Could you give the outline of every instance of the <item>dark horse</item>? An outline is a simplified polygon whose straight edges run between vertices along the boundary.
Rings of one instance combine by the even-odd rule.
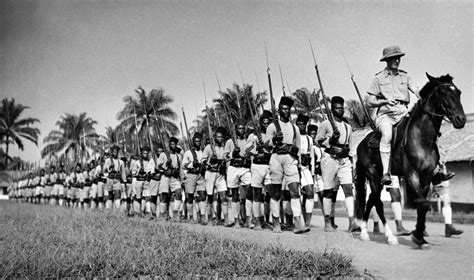
[[[392,144],[391,173],[404,178],[406,183],[407,207],[417,208],[417,219],[416,228],[412,234],[412,241],[420,247],[427,243],[424,236],[426,214],[429,209],[429,204],[427,197],[434,172],[439,160],[439,152],[437,146],[437,141],[441,124],[446,116],[456,129],[464,128],[466,119],[460,99],[461,91],[452,83],[452,77],[448,75],[435,78],[426,73],[429,81],[419,92],[420,98],[410,113],[394,130]],[[386,235],[390,244],[398,244],[398,240],[393,235],[386,221],[380,196],[383,187],[381,183],[382,173],[382,167],[379,150],[376,143],[380,138],[380,132],[372,132],[362,140],[357,149],[357,157],[355,183],[356,193],[356,217],[359,219],[363,218],[361,239],[369,240],[366,227],[372,206],[374,206],[386,230]],[[366,205],[366,179],[370,182],[371,192]]]

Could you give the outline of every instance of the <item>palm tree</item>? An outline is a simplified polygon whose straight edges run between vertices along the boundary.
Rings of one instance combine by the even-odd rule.
[[[347,100],[345,106],[345,117],[346,119],[353,128],[357,129],[364,128],[368,125],[369,125],[369,120],[365,113],[363,108],[360,102],[355,100],[350,99],[352,100]],[[367,107],[369,114],[371,114],[371,110]]]
[[[78,162],[79,157],[82,160],[92,156],[92,154],[101,150],[99,136],[96,132],[94,126],[98,122],[87,116],[87,113],[83,112],[78,115],[64,114],[56,124],[60,128],[57,130],[53,130],[44,138],[43,142],[48,144],[41,150],[41,157],[54,156],[60,157],[65,154],[66,159]]]
[[[15,103],[15,99],[8,100],[6,97],[2,102],[0,109],[0,139],[6,146],[5,155],[6,153],[5,162],[5,166],[8,167],[8,162],[9,144],[16,144],[20,150],[24,150],[23,138],[32,142],[36,145],[38,144],[38,137],[40,133],[40,129],[30,126],[40,122],[37,118],[21,118],[21,115],[25,109],[29,109],[30,107]]]
[[[169,137],[179,134],[179,128],[171,121],[176,120],[177,114],[168,105],[173,102],[172,96],[166,95],[162,88],[154,89],[147,93],[140,86],[136,91],[136,98],[129,96],[125,96],[123,100],[125,104],[124,108],[117,114],[117,119],[121,121],[120,126],[124,128],[125,132],[129,134],[135,135],[135,141],[142,146],[146,143],[152,146],[155,142],[151,138],[160,138],[160,142],[166,142]],[[138,148],[138,144],[134,147]]]
[[[299,114],[303,114],[308,116],[316,122],[318,123],[324,120],[324,113],[323,115],[324,109],[324,105],[322,104],[322,100],[320,96],[320,91],[313,90],[313,92],[309,92],[308,88],[301,88],[292,93],[294,97],[295,101],[294,105],[295,113]]]

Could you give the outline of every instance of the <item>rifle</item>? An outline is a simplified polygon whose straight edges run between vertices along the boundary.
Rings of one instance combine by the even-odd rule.
[[[187,121],[184,109],[182,106],[182,111],[185,127],[187,135],[188,140],[188,144],[191,150],[195,148],[194,147],[191,136],[190,135],[187,123]]]
[[[339,135],[340,135],[340,133],[336,125],[332,114],[327,103],[326,97],[324,91],[321,81],[317,63],[315,57],[313,48],[310,39],[309,42],[315,66],[316,75],[317,77],[324,105],[325,105],[326,113],[329,121],[333,129],[334,134]]]
[[[158,126],[159,133],[158,133],[160,138],[161,144],[162,142],[163,147],[165,147],[165,142],[163,136],[164,130],[163,133],[161,133],[162,129],[161,130],[160,119],[157,118],[156,112],[153,104],[152,103],[152,107],[154,114],[154,116]]]
[[[343,51],[340,51],[345,61],[346,65],[351,77],[350,77],[356,92],[358,96],[361,103],[361,105],[366,116],[369,120],[371,129],[375,131],[376,131],[376,126],[374,121],[368,111],[364,103],[362,96],[354,79],[354,75],[350,67],[346,58],[342,52]]]
[[[207,98],[206,93],[204,79],[202,83],[203,85],[203,89],[205,100],[206,114],[207,116],[208,130],[210,142],[210,146],[213,154],[216,155],[215,148],[215,144],[213,136],[212,131],[210,120],[210,113],[207,102]]]
[[[279,65],[279,68],[281,80],[282,88],[283,96],[286,96],[285,87],[284,83],[283,78],[281,67],[281,65]]]
[[[277,116],[276,114],[275,101],[273,95],[271,80],[270,68],[269,65],[268,54],[266,44],[265,45],[265,50],[267,66],[267,75],[269,87],[270,97],[271,109],[273,116]]]
[[[313,94],[315,94],[317,104],[320,110],[323,120],[326,120],[326,118],[324,114],[319,100],[319,96],[320,90],[317,91],[317,93],[315,88],[313,91]]]
[[[143,107],[144,111],[144,112],[147,128],[147,136],[150,148],[153,155],[153,147],[149,130],[149,126],[148,115],[146,105],[145,103]],[[145,94],[145,91],[140,85],[137,90],[135,90],[136,92],[140,94],[140,93]]]
[[[133,107],[134,113],[135,128],[137,129],[135,131],[137,143],[138,147],[137,145],[137,151],[139,154],[140,150],[139,152],[140,146],[140,142],[138,132],[138,125],[136,115],[135,107]]]
[[[235,143],[236,139],[236,134],[233,123],[232,118],[230,114],[230,111],[228,107],[224,97],[221,98],[221,99],[224,111],[226,117],[226,121],[230,132]],[[223,93],[222,92],[221,86],[217,75],[216,73],[216,78],[219,90],[219,93]]]
[[[182,137],[184,143],[183,143],[184,145],[185,150],[186,148],[186,142],[187,142],[185,137],[184,135],[182,122],[180,122],[180,126]]]

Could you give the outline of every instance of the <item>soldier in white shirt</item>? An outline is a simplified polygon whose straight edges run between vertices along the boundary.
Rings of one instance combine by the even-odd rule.
[[[118,153],[120,149],[118,146],[113,146],[111,149],[111,157],[106,159],[104,165],[104,169],[107,173],[107,181],[106,186],[104,189],[104,199],[106,202],[106,208],[111,209],[112,207],[112,199],[113,203],[114,209],[119,210],[121,203],[121,193],[122,189],[121,182],[124,182],[126,180],[125,167],[123,161],[118,158]]]
[[[141,150],[141,157],[133,162],[131,169],[132,174],[136,179],[135,183],[133,187],[132,195],[133,199],[133,208],[134,214],[141,215],[144,211],[146,215],[151,215],[150,192],[150,183],[151,175],[155,170],[155,163],[153,158],[149,157],[149,153],[150,149],[147,147],[143,147]]]

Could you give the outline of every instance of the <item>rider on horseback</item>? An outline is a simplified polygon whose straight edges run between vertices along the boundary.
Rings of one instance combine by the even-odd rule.
[[[383,49],[383,56],[379,61],[385,61],[387,65],[385,69],[377,73],[370,86],[368,92],[369,96],[367,100],[368,107],[377,107],[376,126],[381,133],[380,148],[380,152],[383,168],[383,176],[381,182],[384,185],[392,185],[389,167],[390,160],[392,133],[393,126],[399,122],[402,118],[408,114],[408,106],[410,99],[409,91],[414,92],[410,86],[410,79],[406,72],[398,68],[400,63],[401,57],[405,55],[398,46],[390,46]],[[433,178],[442,181],[448,180],[455,175],[453,172],[444,172],[444,168],[438,167]]]

